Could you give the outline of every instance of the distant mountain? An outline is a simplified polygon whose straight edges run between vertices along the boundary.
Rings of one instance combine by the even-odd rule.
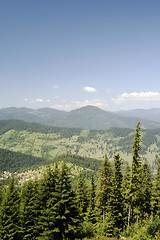
[[[18,119],[30,122],[36,122],[48,125],[53,125],[53,120],[63,115],[67,114],[67,112],[59,110],[49,108],[33,109],[22,107],[24,108],[9,107],[11,108],[5,108],[0,110],[0,120]]]
[[[132,117],[137,117],[149,120],[154,121],[160,122],[160,108],[154,108],[150,109],[138,109],[125,111],[121,111],[115,112],[123,116]]]
[[[139,120],[143,128],[150,129],[160,128],[160,122],[157,122],[145,119],[145,117],[141,115],[131,116],[123,116],[126,115],[122,112],[115,113],[107,111],[101,110],[100,108],[92,106],[87,106],[68,112],[62,111],[49,108],[34,109],[22,108],[6,108],[0,110],[0,120],[4,120],[15,119],[24,120],[28,122],[35,122],[47,125],[61,127],[77,128],[88,129],[94,129],[96,130],[107,129],[111,127],[128,128],[134,128]]]

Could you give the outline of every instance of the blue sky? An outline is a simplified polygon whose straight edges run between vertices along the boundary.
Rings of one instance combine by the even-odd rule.
[[[105,110],[112,111],[123,109],[127,109],[160,107],[160,0],[154,0],[70,0],[6,0],[0,2],[0,108],[11,107],[25,107],[34,108],[51,107],[57,109],[70,111],[70,110],[88,105],[93,105]]]

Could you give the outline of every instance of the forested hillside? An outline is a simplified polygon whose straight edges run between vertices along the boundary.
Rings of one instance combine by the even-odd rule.
[[[90,175],[90,185],[86,182],[83,171],[79,171],[78,179],[75,187],[72,185],[71,176],[67,167],[64,162],[60,165],[57,163],[43,172],[43,177],[38,180],[28,180],[20,187],[16,182],[16,178],[12,176],[8,186],[0,189],[0,239],[34,239],[38,240],[47,239],[58,239],[73,240],[78,239],[104,239],[108,240],[114,237],[113,239],[148,240],[154,240],[159,239],[160,233],[160,221],[159,217],[160,207],[160,194],[159,190],[160,178],[160,157],[157,161],[156,173],[154,177],[147,162],[143,162],[140,153],[142,142],[142,132],[139,122],[133,135],[131,150],[132,150],[132,162],[131,166],[122,159],[119,153],[115,154],[113,158],[113,165],[106,154],[98,172],[98,184],[96,184],[94,174]],[[73,162],[75,156],[68,156],[68,160],[64,157],[68,161],[70,157]],[[83,158],[79,157],[79,162],[83,163]],[[92,166],[92,161],[91,166],[95,171],[98,166]],[[125,164],[124,170],[122,171],[122,164]]]
[[[51,161],[55,158],[63,154],[66,155],[79,155],[85,157],[94,158],[99,160],[103,160],[106,153],[113,161],[113,154],[120,153],[121,157],[127,162],[131,163],[132,158],[131,155],[132,140],[134,135],[134,130],[125,128],[112,128],[105,130],[85,130],[78,128],[64,128],[52,127],[43,125],[36,123],[29,123],[24,121],[16,120],[9,120],[5,121],[0,121],[0,148],[22,153],[45,159]],[[154,129],[146,130],[142,129],[142,138],[143,142],[141,151],[140,151],[143,161],[147,161],[153,169],[156,167],[156,162],[160,152],[160,129]]]

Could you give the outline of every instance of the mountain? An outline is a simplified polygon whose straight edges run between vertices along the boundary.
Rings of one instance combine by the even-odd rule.
[[[92,106],[87,106],[68,112],[62,111],[49,108],[34,109],[22,108],[6,108],[0,110],[0,120],[4,120],[15,119],[24,120],[28,122],[35,122],[47,125],[61,127],[63,127],[89,129],[101,130],[111,128],[109,127],[130,128],[134,129],[138,121],[140,121],[143,128],[150,129],[160,128],[160,122],[157,122],[146,119],[142,116],[141,118],[138,114],[135,116],[124,116],[121,112],[115,113],[111,112],[102,110],[100,108]]]
[[[67,112],[49,108],[33,109],[22,107],[24,108],[9,107],[11,108],[5,108],[0,110],[0,120],[18,119],[30,122],[36,122],[48,125],[53,125],[52,122],[55,119],[63,115],[67,114]]]
[[[150,120],[153,121],[155,121],[160,122],[160,108],[154,108],[150,109],[138,109],[125,111],[121,111],[115,112],[123,116],[132,117],[137,117]]]

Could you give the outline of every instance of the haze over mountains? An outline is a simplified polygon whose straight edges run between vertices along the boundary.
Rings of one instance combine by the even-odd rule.
[[[24,120],[30,122],[35,122],[47,125],[61,127],[79,128],[86,129],[97,129],[95,130],[106,129],[111,127],[128,128],[134,128],[139,120],[142,127],[149,129],[153,129],[160,128],[160,109],[147,109],[149,110],[140,109],[129,111],[120,111],[115,113],[107,111],[101,110],[100,108],[92,106],[87,106],[68,112],[54,109],[50,108],[32,109],[26,108],[17,108],[13,107],[1,109],[0,112],[0,120],[4,120],[15,119]]]

